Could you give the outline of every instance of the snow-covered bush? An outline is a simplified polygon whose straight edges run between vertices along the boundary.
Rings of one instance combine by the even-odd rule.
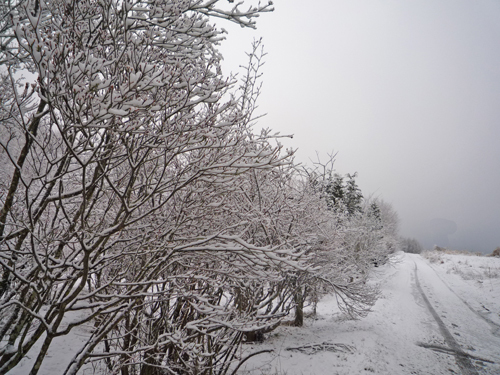
[[[235,214],[240,210],[229,197],[237,193],[246,173],[275,168],[287,163],[279,148],[268,143],[269,135],[254,136],[249,128],[257,92],[253,91],[255,76],[248,76],[241,91],[233,91],[234,80],[221,76],[220,55],[215,47],[223,33],[209,22],[211,16],[224,18],[251,27],[255,16],[270,9],[269,5],[244,7],[215,1],[25,1],[2,4],[1,61],[10,67],[2,78],[2,161],[6,167],[2,171],[0,226],[1,266],[0,303],[1,373],[13,369],[26,354],[36,358],[32,371],[35,375],[54,339],[90,322],[94,328],[85,346],[78,348],[65,373],[76,373],[86,361],[103,359],[102,364],[109,372],[152,373],[161,367],[176,372],[199,373],[228,370],[244,332],[275,323],[281,314],[263,314],[259,308],[249,313],[235,297],[244,286],[248,291],[253,282],[279,282],[288,270],[303,269],[294,252],[247,242],[244,237],[246,223]],[[22,87],[15,80],[22,69],[37,76],[37,81]],[[31,351],[37,341],[44,342],[38,351]],[[67,316],[77,312],[79,318],[68,322]]]
[[[491,256],[498,257],[500,257],[500,247],[497,247],[491,254]]]
[[[441,252],[435,251],[430,251],[426,250],[422,252],[421,255],[432,263],[443,263],[442,254],[439,253]]]

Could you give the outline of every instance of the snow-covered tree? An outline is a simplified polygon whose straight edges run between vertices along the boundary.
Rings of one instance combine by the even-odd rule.
[[[356,263],[356,258],[343,243],[344,235],[342,220],[347,220],[347,213],[341,215],[329,207],[321,192],[316,189],[317,184],[297,166],[289,165],[278,168],[255,171],[247,175],[245,185],[241,187],[241,194],[232,196],[239,203],[232,205],[243,208],[238,214],[248,225],[244,237],[248,242],[260,246],[271,246],[284,252],[291,248],[302,263],[308,266],[304,269],[289,269],[282,274],[283,278],[273,281],[254,282],[244,295],[252,297],[254,309],[266,306],[266,313],[287,313],[292,310],[295,316],[294,325],[301,326],[303,322],[303,311],[306,304],[316,303],[323,294],[332,293],[336,295],[342,309],[352,317],[356,317],[365,314],[373,302],[376,292],[366,284],[369,273],[364,271],[364,267],[372,267],[361,262]],[[247,303],[247,307],[253,306]]]
[[[348,174],[344,176],[334,171],[333,167],[335,155],[330,155],[330,160],[326,163],[316,162],[314,169],[306,172],[310,179],[313,183],[316,190],[320,192],[323,198],[327,203],[329,209],[336,211],[339,214],[345,214],[349,216],[354,216],[362,211],[363,196],[361,190],[358,186],[356,181],[357,173],[352,174]]]
[[[377,266],[387,262],[392,254],[396,251],[399,245],[398,233],[399,221],[397,213],[390,204],[380,199],[367,199],[363,204],[362,209],[356,215],[350,216],[348,220],[343,221],[343,229],[345,237],[344,243],[354,255],[358,264],[365,264],[365,268],[369,270],[369,265],[373,265]]]
[[[319,219],[314,222],[322,223],[314,232],[315,236],[321,234],[321,240],[316,243],[314,253],[315,263],[318,267],[316,282],[309,281],[314,299],[318,299],[322,294],[333,292],[337,295],[341,308],[352,317],[363,315],[369,311],[370,304],[374,302],[377,292],[366,285],[373,266],[385,263],[396,250],[398,246],[398,217],[391,205],[379,199],[364,199],[355,179],[357,174],[349,174],[345,177],[335,173],[333,167],[335,154],[325,163],[317,162],[312,170],[304,169],[310,187],[309,195],[317,195],[323,203],[323,209],[315,208]]]
[[[253,135],[250,127],[256,96],[254,75],[248,74],[240,92],[233,91],[234,80],[221,75],[220,55],[216,48],[224,33],[209,21],[216,16],[252,28],[256,16],[270,9],[270,5],[239,5],[216,1],[21,0],[2,4],[0,62],[8,68],[2,71],[0,113],[3,122],[0,157],[3,164],[0,197],[1,282],[0,287],[0,374],[11,370],[28,354],[35,359],[31,374],[37,373],[54,339],[88,323],[94,326],[86,343],[76,350],[64,373],[75,374],[87,361],[97,361],[107,372],[154,374],[162,369],[177,373],[226,373],[237,356],[237,348],[245,332],[273,325],[284,313],[268,310],[265,300],[257,309],[252,306],[262,297],[245,295],[255,283],[279,284],[289,273],[307,269],[298,250],[248,235],[252,225],[235,205],[246,182],[261,171],[276,169],[289,162],[269,140],[269,134]],[[36,82],[29,83],[18,76],[23,70],[36,76]]]
[[[334,294],[337,299],[340,308],[348,317],[357,318],[366,315],[377,298],[377,290],[368,284],[372,263],[368,261],[355,250],[360,240],[365,240],[366,234],[359,220],[362,215],[356,215],[352,217],[345,211],[340,212],[332,209],[325,204],[325,200],[322,194],[316,194],[316,205],[308,205],[315,213],[310,223],[316,227],[313,232],[315,240],[311,242],[309,254],[312,258],[312,263],[315,267],[314,271],[303,275],[304,283],[307,287],[304,299],[315,305],[324,294]],[[314,195],[310,190],[309,194]]]
[[[12,370],[27,355],[33,359],[32,375],[38,372],[54,340],[84,325],[91,328],[88,338],[69,360],[64,374],[74,374],[90,362],[105,373],[138,374],[227,374],[241,361],[238,349],[245,337],[272,329],[293,309],[299,326],[304,301],[316,301],[321,293],[334,292],[344,310],[354,316],[365,313],[376,294],[366,285],[373,234],[384,227],[384,209],[380,206],[380,216],[365,214],[361,208],[362,196],[353,176],[335,178],[342,197],[328,200],[328,174],[312,173],[301,174],[267,129],[256,135],[251,126],[259,90],[260,44],[256,43],[240,87],[234,78],[222,75],[217,47],[225,32],[214,25],[215,18],[254,28],[255,16],[272,9],[270,4],[247,4],[213,0],[14,0],[0,4],[0,163],[0,374]]]
[[[313,266],[314,272],[300,273],[296,280],[297,285],[296,294],[297,307],[296,312],[296,325],[300,325],[299,309],[300,304],[309,303],[315,305],[323,295],[333,293],[337,298],[340,308],[349,316],[355,318],[366,314],[376,298],[376,290],[372,288],[366,283],[370,274],[371,263],[361,259],[354,249],[356,240],[352,234],[361,232],[357,218],[361,216],[362,208],[357,208],[350,214],[345,201],[347,190],[343,182],[343,177],[333,172],[333,156],[326,164],[316,163],[315,169],[301,168],[295,179],[295,190],[300,192],[292,202],[298,206],[293,211],[302,215],[294,215],[294,226],[301,228],[301,234],[297,238],[308,240],[304,243],[308,260]],[[354,184],[356,196],[361,196],[358,186]],[[351,180],[356,176],[349,176]]]
[[[352,174],[347,174],[347,180],[345,183],[343,198],[344,205],[347,212],[349,216],[353,216],[361,212],[362,208],[363,196],[361,191],[356,182],[357,173]]]

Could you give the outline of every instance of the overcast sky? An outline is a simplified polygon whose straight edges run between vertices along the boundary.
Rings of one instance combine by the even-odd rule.
[[[269,127],[284,134],[294,133],[294,139],[282,142],[288,147],[298,148],[297,160],[303,162],[314,159],[317,151],[325,158],[328,152],[337,151],[336,170],[341,173],[359,172],[358,183],[365,195],[373,194],[391,203],[401,216],[401,234],[419,239],[428,247],[437,244],[451,248],[490,252],[500,244],[500,0],[318,0],[307,2],[296,0],[274,0],[275,12],[261,15],[256,31],[225,27],[230,33],[220,49],[225,57],[226,70],[237,71],[238,65],[244,64],[253,37],[262,37],[268,54],[263,72],[263,92],[259,102],[259,113],[267,113],[257,127]],[[439,226],[452,226],[456,224],[456,232],[449,235]]]

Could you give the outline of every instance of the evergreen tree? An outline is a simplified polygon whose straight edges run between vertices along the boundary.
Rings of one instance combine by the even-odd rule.
[[[375,222],[374,227],[374,229],[379,230],[383,228],[381,214],[380,208],[377,203],[374,202],[369,205],[368,214],[369,217],[373,218],[374,222]]]
[[[345,205],[348,215],[351,216],[361,212],[362,210],[361,204],[363,199],[363,196],[355,180],[357,173],[351,174],[347,174],[348,181],[346,181],[344,189],[345,189],[344,200]]]
[[[338,174],[334,174],[333,176],[329,175],[325,189],[325,198],[327,202],[328,208],[333,209],[339,205],[340,203],[344,201],[345,192],[344,191],[344,182],[343,177]]]
[[[362,206],[363,196],[355,180],[357,173],[351,174],[347,174],[346,177],[336,173],[334,174],[330,174],[324,181],[321,189],[323,196],[327,203],[328,208],[337,212],[338,213],[343,213],[351,217],[356,214],[362,212]],[[347,181],[343,180],[347,177]]]

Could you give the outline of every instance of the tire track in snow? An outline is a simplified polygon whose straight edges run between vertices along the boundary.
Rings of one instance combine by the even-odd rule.
[[[421,286],[419,281],[417,272],[418,268],[416,262],[414,270],[415,280],[416,286],[422,297],[426,306],[437,323],[444,339],[447,344],[451,350],[454,354],[457,364],[461,370],[464,375],[479,375],[476,369],[470,359],[468,354],[463,351],[461,347],[450,332],[446,327],[444,323],[436,311],[431,304]]]
[[[495,322],[482,314],[480,311],[478,311],[472,307],[469,303],[462,298],[444,281],[436,270],[432,265],[433,264],[429,264],[430,268],[433,270],[436,275],[449,290],[460,300],[475,314],[480,318],[482,319],[492,327],[492,334],[495,336],[500,337],[500,325]]]

